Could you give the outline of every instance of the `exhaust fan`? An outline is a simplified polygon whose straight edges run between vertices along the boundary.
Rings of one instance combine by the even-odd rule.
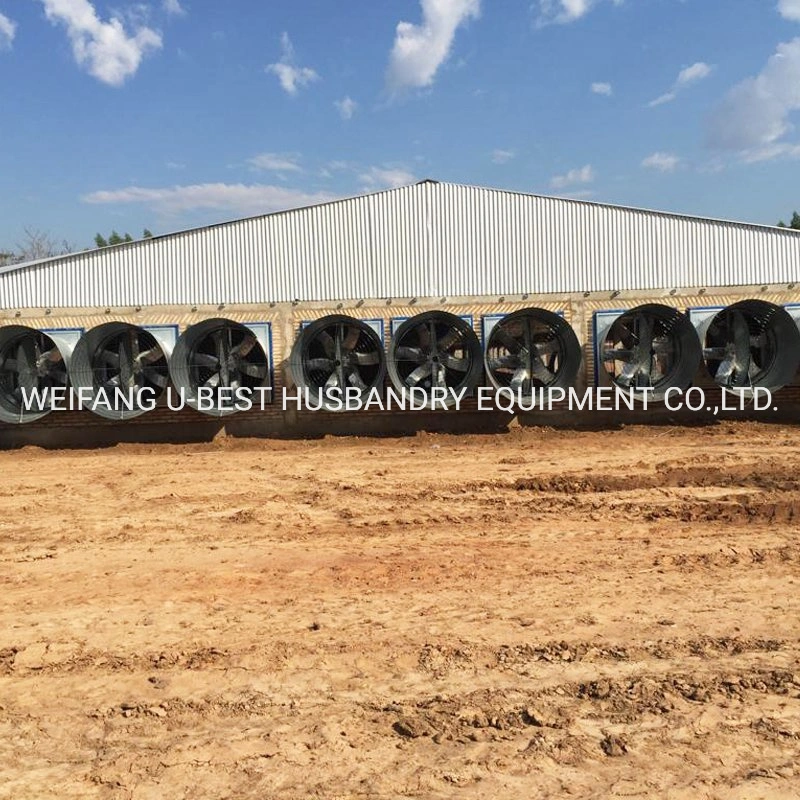
[[[443,311],[430,311],[418,315],[403,322],[394,333],[389,350],[388,370],[392,383],[397,390],[422,388],[430,395],[433,387],[458,391],[462,389],[473,390],[480,380],[483,367],[483,355],[481,345],[471,326],[462,318]],[[453,404],[452,395],[448,392],[446,403]]]
[[[236,391],[240,389],[249,390],[269,386],[269,371],[268,358],[254,331],[243,324],[223,318],[204,320],[190,327],[179,337],[169,363],[169,372],[176,389],[183,393],[186,403],[196,409],[213,416],[223,416],[236,412]]]
[[[294,382],[300,389],[309,389],[315,406],[321,404],[325,408],[336,408],[340,410],[342,406],[326,397],[326,392],[332,389],[339,390],[331,395],[344,399],[346,390],[354,388],[361,394],[382,385],[387,371],[382,339],[368,322],[344,315],[330,315],[310,323],[302,329],[293,346],[290,357],[290,370]]]
[[[763,300],[745,300],[718,311],[702,328],[703,356],[710,375],[719,386],[748,393],[753,387],[763,387],[775,392],[793,379],[800,363],[800,333],[795,322],[785,309]]]
[[[26,423],[40,419],[51,411],[54,398],[50,397],[39,405],[32,403],[33,393],[38,392],[43,401],[45,389],[49,393],[54,389],[65,389],[68,384],[68,364],[72,348],[65,342],[58,340],[46,332],[25,326],[13,325],[0,328],[0,421],[14,423]],[[66,396],[60,398],[61,402],[65,402]]]
[[[650,399],[661,400],[669,388],[676,387],[684,391],[691,384],[702,358],[701,348],[697,333],[686,315],[674,308],[658,304],[647,304],[622,312],[616,312],[614,319],[603,332],[598,324],[602,314],[596,314],[596,345],[602,370],[614,384],[624,390],[633,389],[653,390],[648,393]],[[607,320],[608,314],[602,316]]]
[[[72,384],[77,391],[83,389],[92,396],[88,407],[95,413],[107,419],[124,420],[139,416],[149,409],[141,403],[151,403],[161,397],[168,383],[168,349],[146,328],[122,322],[109,322],[93,328],[82,337],[76,346],[69,367]]]
[[[581,364],[581,348],[573,329],[561,316],[543,309],[527,308],[505,316],[494,325],[488,335],[485,345],[485,362],[487,374],[492,385],[497,389],[505,387],[527,395],[541,387],[566,388],[573,385]]]

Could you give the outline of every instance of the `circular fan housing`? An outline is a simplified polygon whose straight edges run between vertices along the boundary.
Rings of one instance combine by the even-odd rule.
[[[684,390],[691,384],[702,358],[701,347],[696,331],[686,315],[674,308],[658,304],[647,304],[626,311],[614,321],[600,346],[602,366],[612,381],[624,391],[632,388],[649,389],[648,398],[657,401],[663,399],[667,390],[674,387]]]
[[[429,407],[436,407],[431,390],[436,387],[458,392],[464,389],[471,391],[481,380],[483,365],[482,347],[471,326],[460,317],[441,311],[429,311],[408,319],[399,326],[392,339],[389,352],[388,371],[392,383],[397,390],[422,389],[429,395]],[[452,393],[448,391],[444,401],[448,405],[455,403]]]
[[[255,334],[243,324],[223,318],[204,320],[188,328],[178,339],[169,364],[169,372],[176,389],[183,394],[187,405],[212,416],[225,416],[237,411],[235,392],[240,389],[251,392],[255,389],[269,386],[268,359]],[[206,401],[210,389],[213,402]]]
[[[67,364],[70,354],[67,347],[58,344],[47,333],[25,326],[13,325],[0,328],[0,421],[14,423],[26,423],[40,419],[50,412],[53,402],[50,392],[54,389],[65,389],[68,384]],[[32,392],[38,392],[42,402],[37,403]],[[65,397],[55,398],[63,403]],[[48,402],[44,401],[46,391]]]
[[[386,363],[382,342],[375,330],[363,321],[344,315],[330,315],[312,322],[303,328],[294,344],[290,358],[290,368],[295,384],[301,389],[309,389],[312,403],[330,409],[341,410],[344,406],[336,401],[345,397],[344,390],[356,388],[359,392],[359,397],[373,388],[382,386],[386,372]],[[327,394],[332,388],[338,391]]]
[[[93,328],[82,336],[75,348],[69,367],[71,381],[76,390],[82,390],[92,398],[85,405],[96,414],[108,419],[122,420],[134,418],[149,410],[149,405],[160,398],[168,383],[168,354],[152,333],[143,328],[125,322],[109,322]]]
[[[581,346],[572,328],[561,316],[547,310],[535,308],[528,308],[506,315],[492,329],[486,342],[485,359],[486,372],[491,383],[497,389],[508,387],[515,393],[530,395],[538,388],[547,387],[566,388],[573,385],[581,363]]]
[[[732,305],[716,314],[706,330],[703,343],[703,358],[710,374],[719,386],[748,394],[755,387],[763,387],[775,392],[793,379],[800,363],[800,333],[793,319],[784,308],[762,300],[745,300]]]

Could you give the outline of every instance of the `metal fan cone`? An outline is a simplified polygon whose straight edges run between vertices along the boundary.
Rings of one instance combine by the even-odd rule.
[[[544,387],[567,387],[572,385],[579,369],[581,360],[580,345],[570,325],[561,317],[547,310],[532,308],[515,312],[504,317],[492,328],[486,343],[485,362],[488,377],[495,388],[507,387],[516,393],[529,395],[536,389]]]
[[[109,322],[91,329],[78,341],[69,368],[71,380],[85,407],[102,417],[121,420],[133,418],[146,412],[152,402],[157,401],[165,391],[169,380],[168,353],[151,332],[144,328],[124,322]]]
[[[347,396],[357,400],[373,388],[382,386],[386,369],[385,355],[382,342],[376,331],[364,321],[344,315],[329,315],[306,325],[301,331],[293,347],[290,359],[291,372],[295,382],[301,388],[309,390],[311,402],[329,409],[343,410]]]
[[[687,317],[676,309],[655,304],[637,307],[620,315],[611,326],[600,346],[602,365],[612,382],[624,390],[635,389],[648,390],[652,399],[661,399],[669,388],[676,387],[682,390],[689,386],[701,359],[701,350],[698,337]]]
[[[244,398],[258,404],[258,398],[252,397],[255,390],[268,387],[270,374],[268,358],[254,331],[244,324],[224,318],[212,318],[192,325],[181,334],[169,360],[169,373],[176,390],[182,395],[188,405],[211,416],[224,416],[236,412]]]
[[[756,387],[764,387],[774,391],[792,380],[800,360],[800,335],[794,322],[786,310],[769,302],[758,300],[745,300],[728,307],[714,316],[705,333],[703,356],[709,373],[717,384],[723,388],[749,393]]]
[[[60,348],[47,333],[24,326],[7,326],[0,334],[0,420],[15,423],[30,422],[40,418],[49,412],[56,397],[51,394],[53,390],[64,390],[68,384],[68,374],[65,360]],[[41,402],[35,400],[37,394]]]
[[[389,354],[389,376],[397,390],[420,389],[434,399],[434,389],[447,391],[446,400],[448,404],[454,403],[451,391],[472,390],[480,380],[483,364],[480,342],[469,324],[461,318],[446,312],[430,311],[416,316],[403,322],[392,337]]]

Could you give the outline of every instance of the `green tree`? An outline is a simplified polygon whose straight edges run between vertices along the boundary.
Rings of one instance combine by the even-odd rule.
[[[121,235],[115,230],[113,230],[107,239],[101,234],[97,233],[94,239],[95,244],[97,248],[102,248],[119,244],[133,242],[133,237],[127,232]],[[142,239],[153,238],[153,234],[148,229],[144,229]]]
[[[800,230],[800,213],[794,211],[790,222],[788,226],[786,224],[782,219],[778,223],[778,227],[786,228],[787,227],[796,230]]]

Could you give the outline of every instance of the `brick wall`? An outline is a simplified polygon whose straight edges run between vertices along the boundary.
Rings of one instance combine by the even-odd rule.
[[[286,364],[301,323],[331,314],[345,314],[362,319],[382,319],[386,341],[388,345],[391,319],[413,316],[426,310],[441,309],[457,315],[471,315],[476,334],[481,338],[483,317],[535,306],[562,313],[574,329],[583,347],[583,366],[577,382],[578,389],[595,384],[593,314],[598,310],[631,308],[646,302],[657,302],[684,310],[690,307],[725,306],[742,299],[757,298],[780,304],[800,303],[800,291],[778,289],[774,287],[739,287],[708,293],[704,291],[589,295],[491,297],[450,299],[432,298],[341,303],[200,308],[114,309],[55,309],[46,315],[32,311],[0,314],[0,325],[20,324],[32,327],[91,327],[114,319],[141,325],[175,323],[182,329],[210,317],[224,317],[240,322],[270,322],[274,376],[274,403],[269,406],[216,419],[188,408],[175,413],[163,407],[124,422],[106,420],[89,411],[53,412],[37,422],[20,425],[0,424],[0,448],[27,445],[80,447],[127,441],[204,441],[223,433],[235,436],[315,436],[327,434],[398,434],[426,430],[489,431],[516,425],[609,425],[638,422],[711,422],[715,418],[707,414],[687,413],[677,414],[662,408],[607,414],[599,412],[568,412],[563,407],[518,415],[478,411],[475,399],[466,401],[459,412],[301,412],[281,409],[282,390],[286,384]],[[766,420],[795,420],[800,412],[800,379],[776,395],[777,412],[755,414],[751,411],[721,413],[716,419],[750,417]],[[696,380],[714,396],[715,390],[701,372]]]

